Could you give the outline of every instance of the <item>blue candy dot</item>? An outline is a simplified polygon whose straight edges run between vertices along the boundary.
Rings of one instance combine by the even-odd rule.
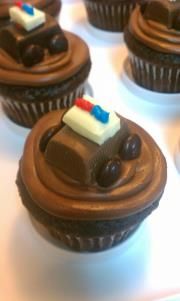
[[[100,120],[99,119],[101,115],[101,110],[100,106],[96,105],[96,107],[95,105],[91,111],[91,113],[96,119]]]
[[[92,108],[91,113],[95,118],[103,123],[107,123],[109,119],[109,112],[104,111],[99,105],[96,105]]]
[[[102,109],[101,118],[101,122],[103,123],[107,123],[109,120],[109,112],[107,112],[103,110]]]
[[[33,6],[29,5],[25,3],[22,5],[22,9],[27,13],[30,15],[34,15],[34,10]]]

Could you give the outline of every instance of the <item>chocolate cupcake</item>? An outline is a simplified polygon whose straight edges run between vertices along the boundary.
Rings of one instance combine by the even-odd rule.
[[[28,127],[32,127],[37,120],[43,115],[49,111],[71,106],[75,98],[83,95],[84,86],[89,73],[91,64],[88,47],[82,39],[74,34],[67,32],[63,32],[56,20],[52,17],[40,11],[29,5],[25,5],[25,9],[30,7],[34,10],[34,15],[28,12],[23,12],[24,8],[14,7],[10,8],[11,18],[14,22],[1,30],[0,35],[0,93],[2,97],[2,105],[4,110],[8,117],[16,123]],[[16,23],[21,25],[17,27]]]
[[[39,9],[40,9],[49,14],[53,16],[58,16],[61,8],[61,1],[59,0],[31,0],[27,1],[21,1],[24,3],[28,2],[30,4],[34,6]],[[11,0],[6,0],[8,1],[2,1],[2,3],[0,3],[0,28],[9,24],[10,23],[9,12],[9,8],[14,5],[15,1]]]
[[[131,67],[133,78],[137,84],[147,89],[154,91],[168,93],[180,93],[180,1],[158,0],[147,1],[142,7],[137,7],[132,14],[128,25],[125,31],[125,39],[129,52],[129,60]]]
[[[136,124],[112,112],[107,112],[93,99],[84,95],[83,99],[77,99],[74,106],[67,111],[63,110],[51,112],[42,118],[35,126],[28,137],[20,163],[17,179],[18,189],[24,205],[37,222],[41,224],[52,236],[61,241],[70,248],[79,251],[98,251],[110,248],[124,240],[132,234],[146,217],[156,208],[163,193],[166,181],[166,161],[160,150],[149,134]]]
[[[129,17],[134,8],[136,4],[137,3],[141,1],[137,0],[84,0],[85,5],[87,13],[88,19],[91,25],[100,29],[113,32],[122,32],[126,24],[128,23]]]

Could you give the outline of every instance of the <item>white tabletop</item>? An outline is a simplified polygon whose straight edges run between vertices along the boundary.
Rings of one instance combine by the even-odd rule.
[[[127,53],[121,34],[118,42],[106,41],[92,35],[92,32],[87,23],[84,7],[81,1],[71,1],[65,0],[63,6],[61,16],[61,24],[64,28],[76,33],[85,39],[89,45],[93,64],[90,76],[89,83],[93,89],[95,97],[103,102],[109,103],[112,108],[141,125],[154,137],[166,157],[168,165],[168,180],[164,195],[161,200],[159,208],[146,220],[132,237],[122,244],[107,251],[91,254],[81,254],[70,251],[52,244],[38,233],[32,225],[28,215],[21,203],[15,183],[18,161],[22,153],[24,141],[29,131],[13,124],[5,116],[0,110],[0,227],[0,299],[8,301],[136,301],[163,300],[180,300],[180,237],[179,233],[180,225],[180,194],[179,190],[180,178],[175,166],[173,157],[180,130],[180,105],[178,101],[179,96],[164,95],[146,91],[138,87],[132,82],[124,71],[123,66]]]

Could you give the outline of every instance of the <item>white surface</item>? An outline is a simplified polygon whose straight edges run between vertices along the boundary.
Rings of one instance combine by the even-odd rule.
[[[100,29],[94,26],[89,23],[87,25],[88,30],[91,34],[92,35],[98,39],[103,41],[103,40],[110,43],[118,43],[121,39],[121,35],[122,37],[121,33],[108,31]]]
[[[93,64],[89,82],[93,87],[95,97],[107,101],[112,108],[143,126],[156,140],[166,156],[168,165],[168,180],[165,192],[159,207],[146,221],[134,236],[122,245],[106,252],[90,255],[73,253],[62,248],[58,248],[39,235],[34,229],[27,214],[20,201],[15,183],[18,161],[22,153],[23,145],[28,131],[9,122],[0,110],[0,191],[0,270],[0,299],[8,301],[132,301],[169,300],[180,300],[180,237],[179,233],[180,225],[180,194],[179,190],[180,178],[175,166],[173,159],[174,152],[180,132],[180,105],[173,106],[156,104],[146,101],[146,91],[136,90],[137,95],[133,95],[132,90],[124,83],[122,73],[123,61],[127,54],[124,44],[110,44],[94,38],[88,30],[84,6],[78,1],[68,5],[64,4],[61,16],[61,24],[66,28],[81,35],[90,45]],[[154,98],[158,99],[158,94],[154,93]]]

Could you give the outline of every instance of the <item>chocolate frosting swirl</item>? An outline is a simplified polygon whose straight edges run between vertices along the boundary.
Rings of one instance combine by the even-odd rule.
[[[84,41],[79,37],[74,34],[65,31],[65,35],[68,41],[68,51],[66,52],[51,56],[47,54],[43,62],[36,65],[30,68],[18,63],[4,51],[0,48],[0,83],[12,85],[26,86],[44,86],[59,83],[65,80],[80,70],[82,66],[89,61],[89,52],[88,47]]]
[[[57,216],[73,219],[85,219],[89,220],[104,219],[112,219],[121,217],[135,213],[147,207],[152,203],[160,198],[166,182],[166,162],[159,148],[153,140],[144,130],[134,123],[121,117],[128,125],[130,132],[136,133],[141,137],[142,143],[142,149],[141,154],[137,159],[123,162],[122,174],[118,181],[114,185],[109,188],[103,188],[96,185],[92,185],[86,186],[76,182],[71,181],[62,173],[55,172],[45,159],[44,155],[39,149],[40,139],[47,129],[56,125],[62,117],[65,111],[59,112],[55,111],[47,115],[39,121],[30,134],[26,142],[23,155],[20,166],[21,175],[24,183],[34,201],[43,209]]]
[[[180,55],[180,30],[170,29],[165,25],[158,22],[153,21],[144,17],[140,9],[140,7],[137,7],[132,14],[130,20],[129,24],[129,28],[130,32],[134,35],[134,37],[147,46],[148,46],[153,49],[164,53],[176,54]]]

